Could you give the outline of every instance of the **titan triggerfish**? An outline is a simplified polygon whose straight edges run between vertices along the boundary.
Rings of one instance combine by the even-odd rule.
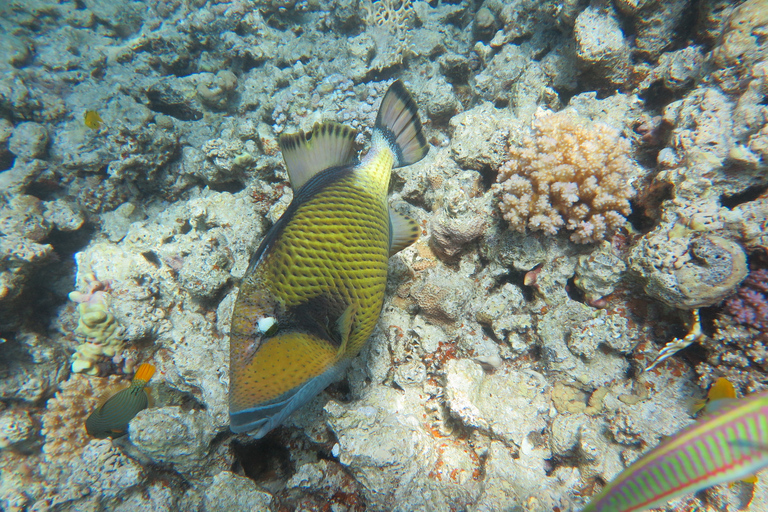
[[[360,350],[376,325],[383,305],[389,257],[417,240],[419,229],[415,222],[390,210],[387,199],[392,169],[420,161],[429,150],[413,99],[399,80],[391,85],[382,100],[374,126],[370,151],[359,161],[355,158],[353,129],[334,123],[315,124],[311,132],[280,136],[279,143],[294,192],[292,203],[263,239],[252,258],[240,286],[233,312],[230,334],[230,427],[235,433],[250,432],[254,438],[261,438],[343,374],[349,362]]]

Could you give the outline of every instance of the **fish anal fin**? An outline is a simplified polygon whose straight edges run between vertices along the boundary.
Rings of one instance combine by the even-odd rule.
[[[390,208],[390,244],[389,255],[390,257],[414,243],[418,239],[420,231],[418,224],[414,220],[399,213],[393,212]]]
[[[352,161],[354,154],[354,140],[356,136],[356,131],[349,127],[336,123],[316,123],[311,131],[307,133],[300,131],[294,134],[280,135],[279,143],[293,189],[297,191],[314,175],[328,168],[348,164]]]

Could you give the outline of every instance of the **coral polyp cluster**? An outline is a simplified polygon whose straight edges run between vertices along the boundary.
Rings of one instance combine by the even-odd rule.
[[[510,148],[509,159],[500,167],[496,186],[501,213],[511,228],[521,232],[527,229],[554,234],[563,228],[571,232],[570,240],[577,243],[590,243],[606,239],[624,224],[631,210],[629,200],[635,193],[631,183],[637,169],[629,155],[629,143],[615,130],[604,124],[594,124],[567,111],[556,113],[540,110],[533,124],[534,136],[526,138],[520,146],[514,145]]]

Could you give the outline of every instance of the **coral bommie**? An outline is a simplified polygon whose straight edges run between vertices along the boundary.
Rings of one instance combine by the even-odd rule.
[[[555,113],[540,111],[533,125],[535,137],[524,140],[522,147],[510,147],[510,158],[500,167],[495,188],[500,199],[499,208],[512,229],[524,232],[526,228],[556,234],[562,226],[572,232],[570,239],[578,243],[589,243],[606,239],[625,223],[630,210],[629,199],[636,193],[630,183],[638,167],[629,156],[629,142],[606,124],[592,124],[566,111]]]
[[[736,294],[725,300],[724,309],[725,313],[731,316],[736,323],[762,330],[768,329],[768,269],[759,269],[751,272],[742,284]]]

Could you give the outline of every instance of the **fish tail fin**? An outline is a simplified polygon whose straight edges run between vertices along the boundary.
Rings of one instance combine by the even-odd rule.
[[[422,159],[429,151],[429,146],[426,141],[418,114],[417,107],[410,94],[399,79],[390,86],[381,102],[374,128],[374,132],[379,132],[383,137],[396,157],[395,167],[401,167],[415,163]]]
[[[134,384],[137,381],[149,382],[155,371],[155,367],[151,364],[147,363],[144,363],[139,366],[134,375],[133,380]]]

